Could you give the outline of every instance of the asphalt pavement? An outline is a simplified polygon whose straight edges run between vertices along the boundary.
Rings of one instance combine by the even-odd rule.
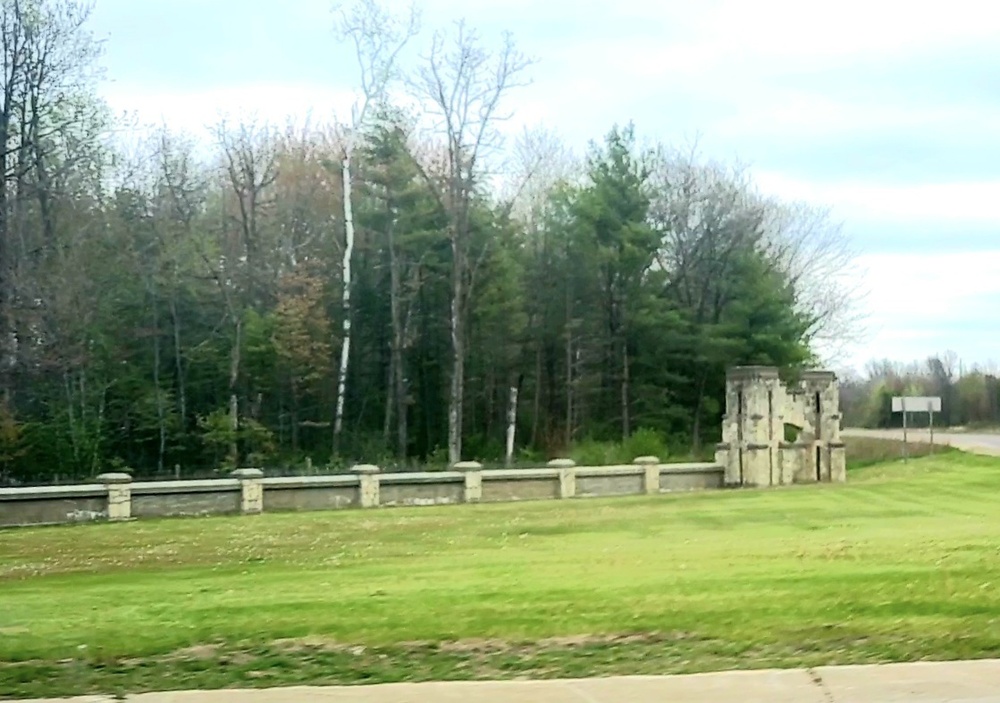
[[[947,445],[968,452],[1000,457],[1000,433],[967,432],[950,430],[951,431],[934,431],[933,440],[935,444]],[[903,429],[885,429],[875,430],[850,428],[841,430],[841,436],[846,437],[869,437],[902,440],[904,436]],[[909,429],[906,434],[908,441],[917,442],[931,442],[931,432],[927,429]]]

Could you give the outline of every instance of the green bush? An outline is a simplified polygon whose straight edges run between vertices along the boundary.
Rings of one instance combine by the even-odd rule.
[[[659,433],[649,428],[638,428],[623,444],[623,457],[626,463],[631,463],[635,458],[643,456],[655,456],[664,461],[668,458],[670,452],[664,437]]]
[[[665,461],[670,454],[667,443],[662,435],[648,428],[639,428],[623,442],[601,442],[588,438],[576,444],[571,452],[571,458],[580,466],[597,466],[621,464],[631,464],[634,459],[643,456],[655,456]]]
[[[621,463],[622,448],[621,444],[612,442],[600,442],[589,438],[577,443],[571,451],[570,456],[578,465],[587,466],[600,466]]]

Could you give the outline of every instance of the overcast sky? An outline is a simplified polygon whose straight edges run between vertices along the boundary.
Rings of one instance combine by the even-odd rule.
[[[952,349],[968,364],[1000,360],[1000,7],[989,0],[836,0],[544,0],[423,0],[424,33],[413,47],[413,61],[433,30],[463,16],[491,41],[507,28],[538,62],[531,70],[533,85],[510,96],[518,124],[543,124],[559,132],[578,150],[616,124],[634,120],[641,136],[679,145],[697,136],[703,155],[748,163],[762,190],[831,207],[861,254],[857,270],[867,291],[868,335],[847,360],[854,367],[883,356],[907,362]],[[108,80],[102,91],[115,109],[135,112],[140,119],[199,132],[223,113],[249,110],[278,121],[289,115],[346,115],[357,71],[351,53],[333,38],[330,0],[97,0],[92,28],[105,39]]]

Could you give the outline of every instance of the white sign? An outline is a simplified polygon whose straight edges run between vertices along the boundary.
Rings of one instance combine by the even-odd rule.
[[[908,412],[912,413],[927,412],[941,412],[941,397],[892,397],[892,412]]]

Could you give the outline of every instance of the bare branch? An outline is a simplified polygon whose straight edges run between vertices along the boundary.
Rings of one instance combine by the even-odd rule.
[[[420,13],[414,2],[410,4],[405,17],[393,13],[381,5],[379,0],[356,0],[349,7],[335,6],[334,10],[338,17],[335,28],[338,38],[353,45],[359,69],[361,97],[352,107],[351,134],[362,129],[371,111],[387,102],[388,89],[400,76],[398,65],[398,57],[410,40],[420,31]],[[354,137],[346,143],[348,150],[354,146]]]

